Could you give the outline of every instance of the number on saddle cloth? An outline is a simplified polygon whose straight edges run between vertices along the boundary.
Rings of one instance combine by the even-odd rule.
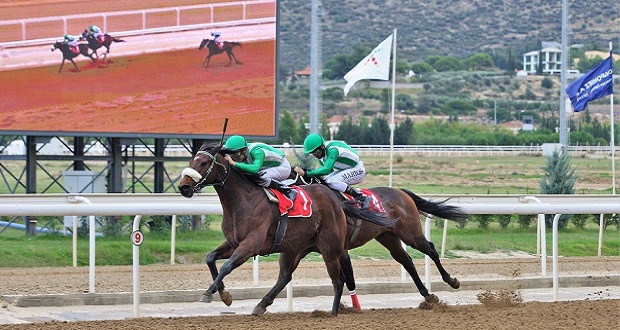
[[[278,199],[278,204],[281,215],[288,213],[288,217],[308,217],[312,216],[312,211],[311,207],[312,201],[309,196],[304,190],[299,187],[291,187],[292,189],[296,189],[298,193],[294,201],[290,201],[283,193],[275,189],[271,188],[270,189]]]

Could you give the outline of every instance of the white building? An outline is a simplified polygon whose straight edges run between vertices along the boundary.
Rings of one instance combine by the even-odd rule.
[[[539,56],[542,57],[542,74],[561,74],[561,52],[562,54],[561,44],[554,42],[542,42],[540,50],[531,51],[523,54],[523,71],[529,74],[535,74],[540,63]],[[578,70],[566,70],[570,74],[579,74]],[[570,48],[580,48],[584,45],[574,45]]]

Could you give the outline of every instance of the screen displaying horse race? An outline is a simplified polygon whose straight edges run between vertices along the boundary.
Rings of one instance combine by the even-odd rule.
[[[232,1],[220,0],[165,0],[157,3],[157,8],[148,0],[124,1],[125,7],[118,7],[119,2],[94,2],[88,6],[72,6],[63,2],[50,1],[35,5],[16,1],[13,7],[0,13],[0,134],[17,135],[212,138],[221,136],[224,119],[229,118],[227,133],[269,138],[277,135],[276,82],[277,0]]]

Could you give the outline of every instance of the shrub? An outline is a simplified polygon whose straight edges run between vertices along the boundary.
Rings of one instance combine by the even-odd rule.
[[[478,227],[481,229],[488,229],[490,223],[491,223],[493,219],[493,215],[485,214],[481,214],[479,215],[473,215],[471,216],[471,220],[478,223]]]
[[[528,229],[531,224],[537,217],[536,215],[535,215],[522,214],[517,216],[517,220],[520,227],[524,229]]]
[[[506,229],[508,226],[510,224],[512,215],[508,214],[501,214],[496,217],[498,217],[498,221],[502,229]]]

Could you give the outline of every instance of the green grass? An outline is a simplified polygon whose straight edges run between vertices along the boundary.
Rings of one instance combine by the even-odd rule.
[[[42,234],[33,237],[28,237],[16,230],[7,230],[0,237],[0,267],[59,267],[72,265],[72,238],[63,236]],[[449,250],[468,250],[486,253],[498,250],[505,251],[520,251],[536,254],[536,228],[521,229],[512,225],[508,230],[502,230],[493,222],[488,230],[477,229],[476,224],[470,223],[464,229],[458,228],[454,224],[450,225],[447,238],[446,257],[453,257]],[[223,241],[223,234],[218,230],[205,229],[194,232],[177,233],[175,259],[180,263],[203,263],[206,255]],[[596,224],[590,224],[585,229],[567,228],[559,232],[559,254],[563,256],[597,256],[598,230]],[[130,265],[132,261],[132,246],[128,232],[120,237],[114,238],[96,238],[96,265]],[[168,263],[170,259],[170,234],[145,233],[145,242],[140,246],[140,264]],[[350,252],[353,259],[392,259],[388,251],[374,240],[367,244]],[[620,239],[618,229],[609,227],[604,231],[602,255],[607,256],[620,256]],[[83,266],[88,265],[89,257],[89,243],[87,237],[79,237],[78,242],[78,265]],[[442,228],[432,228],[431,239],[440,253],[442,232]],[[551,231],[547,230],[547,252],[551,255]],[[417,259],[424,258],[421,253],[408,248],[411,256]],[[311,254],[305,259],[315,261],[322,260],[318,254]],[[277,261],[278,254],[260,260]]]

